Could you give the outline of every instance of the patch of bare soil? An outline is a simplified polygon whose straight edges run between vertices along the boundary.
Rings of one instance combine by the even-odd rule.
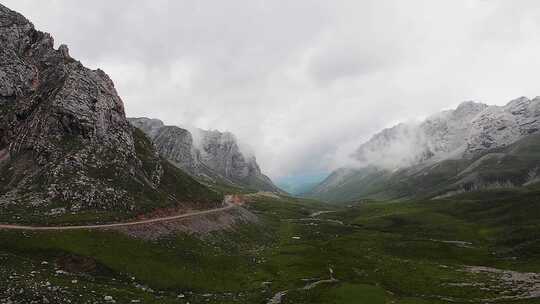
[[[95,260],[91,258],[87,257],[72,255],[63,256],[58,258],[56,262],[60,267],[62,269],[70,273],[91,273],[97,270],[98,266]]]
[[[167,217],[176,215],[185,214],[196,211],[200,211],[198,210],[194,210],[190,208],[182,207],[170,207],[168,208],[162,208],[156,209],[148,213],[142,214],[139,215],[135,217],[135,220],[139,221],[151,219]]]
[[[536,298],[540,297],[540,273],[529,273],[479,266],[467,266],[465,271],[472,273],[472,274],[485,275],[490,279],[488,283],[483,284],[483,288],[494,292],[497,296],[493,298],[484,300],[488,302],[503,300],[515,300]]]
[[[238,194],[234,194],[232,195],[227,195],[225,198],[225,203],[227,203],[240,206],[245,204],[246,202],[246,198],[244,195]]]
[[[6,148],[2,150],[0,150],[0,162],[4,162],[2,161],[9,159],[9,150]]]

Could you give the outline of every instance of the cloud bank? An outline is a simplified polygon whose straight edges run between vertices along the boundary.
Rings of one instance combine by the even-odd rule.
[[[231,132],[252,148],[263,170],[273,178],[329,170],[347,163],[351,152],[374,133],[399,121],[420,118],[471,99],[499,105],[518,96],[534,96],[540,94],[536,73],[540,67],[540,7],[535,0],[509,1],[496,0],[328,1],[309,0],[289,1],[234,0],[230,1],[142,1],[4,0],[3,4],[24,14],[40,29],[52,33],[58,43],[69,44],[71,55],[90,67],[103,69],[112,77],[125,104],[128,115],[160,118],[168,124],[186,125]]]

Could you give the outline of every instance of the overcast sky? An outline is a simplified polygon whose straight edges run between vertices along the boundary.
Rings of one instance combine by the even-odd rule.
[[[57,44],[68,44],[72,56],[92,68],[102,68],[111,76],[130,116],[158,117],[168,123],[231,131],[254,150],[263,170],[274,178],[303,173],[327,171],[343,164],[351,151],[374,133],[397,122],[420,118],[440,110],[455,106],[465,100],[477,100],[492,104],[502,104],[516,97],[540,95],[540,3],[536,0],[525,1],[471,0],[362,0],[338,1],[294,0],[195,1],[71,0],[0,0],[5,5],[24,14],[41,30],[51,32]]]

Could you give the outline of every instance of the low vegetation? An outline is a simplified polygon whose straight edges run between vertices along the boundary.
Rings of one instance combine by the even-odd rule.
[[[464,194],[451,199],[403,202],[362,201],[339,205],[329,205],[314,201],[250,195],[252,201],[247,207],[260,218],[260,223],[238,226],[235,230],[203,235],[179,235],[151,242],[135,239],[115,232],[77,231],[56,233],[0,232],[0,259],[0,289],[9,291],[0,299],[45,298],[56,303],[67,303],[67,299],[81,303],[103,302],[106,296],[120,303],[292,303],[483,303],[490,301],[497,303],[540,303],[538,277],[530,273],[540,273],[540,214],[537,210],[540,193],[531,188],[520,190],[507,189]]]

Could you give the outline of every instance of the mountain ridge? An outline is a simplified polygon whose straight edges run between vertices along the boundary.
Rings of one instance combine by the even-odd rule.
[[[215,183],[223,183],[261,191],[269,191],[279,193],[285,193],[275,185],[270,178],[263,174],[256,160],[255,156],[246,154],[241,151],[236,138],[233,133],[214,130],[209,131],[200,129],[190,131],[177,126],[165,125],[161,120],[143,117],[129,118],[130,123],[144,131],[153,141],[161,155],[177,166],[204,182]]]
[[[523,178],[528,174],[524,168],[520,167],[520,162],[526,162],[533,168],[540,163],[540,159],[523,155],[515,159],[514,172],[510,174],[511,170],[501,171],[497,180],[495,172],[485,179],[477,170],[487,163],[497,161],[494,165],[502,163],[506,164],[512,156],[511,150],[513,146],[519,147],[522,140],[536,142],[537,138],[531,136],[537,134],[540,127],[540,98],[529,99],[524,96],[511,101],[503,106],[489,106],[485,104],[470,101],[460,104],[456,109],[443,111],[430,116],[418,124],[401,124],[382,130],[362,145],[352,154],[359,166],[335,170],[327,179],[312,189],[306,196],[313,198],[336,200],[350,200],[363,197],[374,197],[387,199],[408,198],[418,195],[445,195],[436,191],[466,191],[480,187],[512,185],[523,185]],[[426,187],[410,182],[415,180],[427,184],[433,182],[415,178],[419,173],[431,176],[441,184]],[[468,178],[461,178],[451,175],[467,168],[470,171],[460,174]],[[403,190],[399,183],[410,186],[412,190]],[[397,188],[402,189],[392,193]],[[450,169],[453,165],[456,169]],[[451,190],[445,188],[456,188]]]
[[[353,156],[357,161],[386,167],[377,163],[374,154],[381,159],[397,159],[397,163],[390,163],[395,167],[417,164],[433,157],[443,158],[448,157],[470,157],[476,153],[510,144],[516,141],[522,136],[535,132],[540,128],[540,122],[537,118],[540,112],[540,98],[529,99],[525,97],[520,97],[503,106],[488,105],[471,101],[461,103],[456,109],[443,111],[430,116],[419,124],[401,123],[377,133],[354,152]],[[408,159],[399,158],[401,154],[407,155]]]

